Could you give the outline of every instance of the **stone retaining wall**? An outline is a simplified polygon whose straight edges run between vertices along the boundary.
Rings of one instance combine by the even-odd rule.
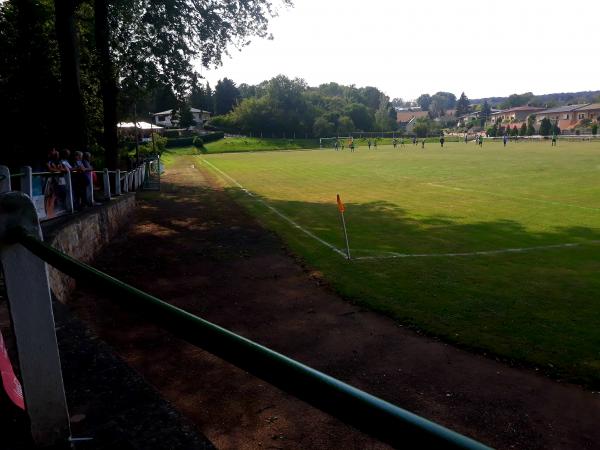
[[[96,207],[72,216],[64,216],[42,225],[44,240],[57,249],[82,262],[90,262],[106,244],[118,234],[132,219],[135,209],[135,193],[130,193],[115,198],[101,206]],[[48,265],[50,287],[53,293],[60,302],[65,303],[74,289],[76,280],[49,266]]]

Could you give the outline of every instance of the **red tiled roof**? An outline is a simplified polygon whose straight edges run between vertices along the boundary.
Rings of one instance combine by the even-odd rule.
[[[413,117],[418,118],[423,117],[427,117],[429,112],[425,111],[400,111],[398,112],[397,113],[397,122],[406,122],[410,121]]]

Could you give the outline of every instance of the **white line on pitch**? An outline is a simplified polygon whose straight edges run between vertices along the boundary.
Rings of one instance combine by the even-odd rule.
[[[523,200],[530,201],[552,205],[558,206],[562,206],[587,210],[599,212],[600,208],[589,207],[576,205],[554,201],[524,197],[507,195],[499,193],[474,189],[449,186],[437,183],[433,183],[429,182],[424,184],[434,187],[446,189],[450,190],[474,192],[478,193],[482,193],[495,196],[500,197],[518,200]]]
[[[347,255],[342,251],[330,243],[320,238],[301,226],[296,222],[260,198],[256,196],[251,192],[245,188],[236,180],[205,159],[201,158],[202,161],[211,167],[242,190],[244,192],[265,206],[294,227],[337,253],[347,259]]]
[[[510,248],[494,250],[467,252],[443,253],[408,254],[389,252],[385,255],[373,256],[354,257],[353,260],[370,260],[385,259],[408,258],[441,257],[454,257],[467,256],[490,255],[510,253],[526,253],[535,250],[542,250],[560,248],[578,247],[584,244],[596,244],[600,243],[600,240],[592,240],[579,243],[572,243],[558,244],[543,246],[537,246],[517,248]]]

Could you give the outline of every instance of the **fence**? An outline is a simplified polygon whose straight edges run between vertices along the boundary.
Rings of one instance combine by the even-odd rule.
[[[100,198],[104,201],[108,201],[117,196],[140,189],[156,190],[160,188],[160,160],[158,157],[143,162],[130,171],[112,170],[92,171],[89,180],[82,184],[77,185],[74,172],[33,172],[30,166],[23,166],[18,173],[11,173],[7,166],[0,166],[0,192],[7,192],[13,190],[15,181],[19,186],[18,190],[29,196],[34,203],[38,217],[42,222],[62,215],[75,213],[76,207],[75,196],[79,194],[76,189],[85,187],[87,199],[92,205],[96,205],[95,199]],[[95,189],[94,177],[99,180],[99,189]],[[84,172],[75,174],[82,177],[86,176]]]
[[[361,430],[396,447],[483,449],[488,448],[473,440],[409,412],[263,346],[180,309],[67,256],[43,242],[35,208],[30,198],[19,191],[0,194],[0,261],[4,268],[6,288],[19,356],[25,401],[31,424],[32,434],[37,445],[64,443],[70,439],[69,418],[62,379],[45,264],[49,264],[68,275],[135,308],[137,312],[183,339],[255,375]],[[28,280],[23,282],[23,274],[27,274]]]

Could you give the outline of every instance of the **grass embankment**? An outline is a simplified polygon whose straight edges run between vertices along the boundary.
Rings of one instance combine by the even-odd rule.
[[[319,147],[319,139],[288,139],[256,138],[244,137],[226,138],[217,141],[205,144],[206,153],[252,152],[257,151],[284,150],[310,149]]]
[[[485,143],[482,150],[473,144],[451,143],[442,151],[437,144],[426,145],[425,150],[409,145],[403,151],[382,146],[376,151],[361,148],[356,153],[324,151],[207,155],[198,156],[214,165],[318,237],[343,249],[344,243],[334,199],[338,192],[347,206],[346,216],[352,254],[356,257],[456,253],[531,248],[523,252],[454,256],[415,256],[347,262],[330,249],[298,230],[215,171],[233,196],[268,227],[278,232],[293,251],[322,273],[340,293],[358,303],[452,342],[532,365],[556,376],[600,387],[600,209],[600,143],[560,143],[557,149],[546,143],[523,142],[503,148],[501,143]],[[531,247],[562,246],[539,249]]]

